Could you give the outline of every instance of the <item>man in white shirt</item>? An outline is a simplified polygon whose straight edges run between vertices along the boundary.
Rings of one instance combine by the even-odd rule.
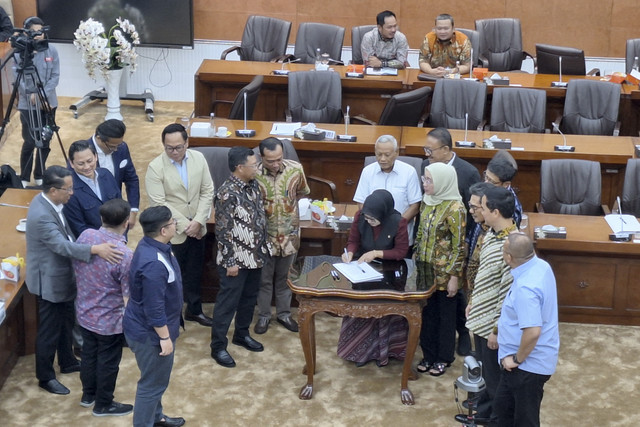
[[[375,143],[375,153],[377,162],[366,166],[363,170],[353,199],[361,208],[364,201],[372,192],[378,189],[385,189],[393,195],[394,201],[394,207],[407,221],[411,245],[413,241],[413,220],[419,211],[419,207],[422,196],[419,180],[415,168],[401,161],[396,161],[399,151],[397,140],[392,135],[381,135]]]

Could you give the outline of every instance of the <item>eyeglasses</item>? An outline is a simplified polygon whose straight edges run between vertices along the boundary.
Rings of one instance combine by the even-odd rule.
[[[165,228],[170,226],[173,225],[177,226],[177,219],[173,218],[170,223],[164,225],[160,228]]]
[[[487,171],[484,171],[483,174],[484,181],[493,185],[497,186],[502,184],[502,182],[500,181],[496,181],[492,179],[487,175]]]
[[[434,151],[441,149],[446,146],[444,145],[441,146],[436,148],[423,147],[425,154],[425,155],[430,156],[432,155]]]
[[[421,178],[422,183],[425,184],[433,184],[433,179],[431,178],[427,178],[423,176]]]
[[[68,193],[73,193],[73,187],[53,187],[59,190],[66,191]]]
[[[118,148],[122,143],[114,145],[109,144],[103,141],[103,143],[107,149],[108,147],[108,149],[113,152],[117,151]]]
[[[181,151],[185,148],[187,144],[185,143],[180,145],[174,146],[165,145],[165,150],[168,152],[177,152]]]
[[[469,203],[469,208],[470,212],[472,209],[473,211],[477,210],[481,210],[482,208],[482,206],[472,205],[474,204]]]

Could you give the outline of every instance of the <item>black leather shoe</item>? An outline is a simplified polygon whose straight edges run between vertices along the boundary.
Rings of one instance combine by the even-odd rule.
[[[248,335],[244,337],[239,337],[233,336],[232,343],[236,345],[241,346],[245,348],[250,351],[257,352],[262,352],[264,349],[263,345],[251,337]]]
[[[60,372],[63,374],[67,374],[80,371],[80,364],[81,363],[77,362],[76,363],[69,366],[63,367],[60,368]]]
[[[458,414],[454,417],[456,421],[466,425],[473,423],[477,425],[488,425],[489,423],[489,418],[488,418],[473,416],[470,419],[467,414]]]
[[[70,390],[62,384],[56,379],[52,379],[48,381],[40,381],[38,386],[48,392],[53,394],[66,395],[70,393]]]
[[[298,332],[299,328],[297,322],[290,316],[287,317],[283,319],[278,318],[277,321],[287,329],[292,332]]]
[[[260,317],[254,327],[254,332],[257,334],[264,334],[267,330],[269,326],[270,320],[269,318],[264,318]]]
[[[207,316],[202,313],[201,313],[197,315],[192,314],[187,311],[185,311],[184,319],[188,321],[194,321],[202,325],[203,326],[211,327],[213,323],[212,318]]]
[[[157,421],[153,423],[154,427],[179,427],[185,424],[185,419],[181,417],[169,417],[165,415],[166,416],[163,416],[164,421]]]
[[[470,355],[471,351],[471,341],[470,336],[468,331],[459,334],[458,339],[457,351],[458,355],[463,356]]]
[[[234,360],[226,350],[222,350],[217,352],[211,351],[211,357],[220,365],[224,367],[231,368],[237,366]]]

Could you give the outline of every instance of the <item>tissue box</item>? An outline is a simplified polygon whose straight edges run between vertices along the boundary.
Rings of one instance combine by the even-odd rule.
[[[509,139],[491,140],[493,139],[484,139],[483,142],[483,148],[494,149],[511,149],[512,145],[512,141]]]
[[[206,138],[210,137],[212,133],[212,129],[209,122],[193,122],[190,127],[190,137],[202,137]]]
[[[348,219],[339,219],[335,221],[335,224],[337,224],[338,230],[341,231],[350,231],[353,222],[353,218],[349,217]]]
[[[549,231],[543,230],[543,227],[534,227],[534,240],[550,238],[555,239],[566,239],[567,235],[566,228],[564,227],[559,227],[553,231]]]
[[[1,265],[0,278],[16,282],[19,280],[19,276],[20,266],[18,259],[15,257],[10,257],[2,260]]]
[[[479,67],[473,69],[473,76],[479,80],[482,81],[484,78],[488,73],[488,68],[483,68]]]
[[[310,207],[311,217],[312,220],[322,224],[326,223],[327,215],[321,207],[312,204]]]

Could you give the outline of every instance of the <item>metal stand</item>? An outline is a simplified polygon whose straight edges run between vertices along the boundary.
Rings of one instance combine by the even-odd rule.
[[[147,89],[141,94],[128,94],[119,98],[122,100],[129,100],[140,101],[144,103],[145,112],[150,122],[154,122],[154,97],[151,89]],[[80,100],[69,107],[73,112],[75,120],[77,119],[79,114],[78,110],[93,101],[98,100],[101,102],[107,98],[106,89],[103,87],[99,89],[92,91],[87,94]]]

